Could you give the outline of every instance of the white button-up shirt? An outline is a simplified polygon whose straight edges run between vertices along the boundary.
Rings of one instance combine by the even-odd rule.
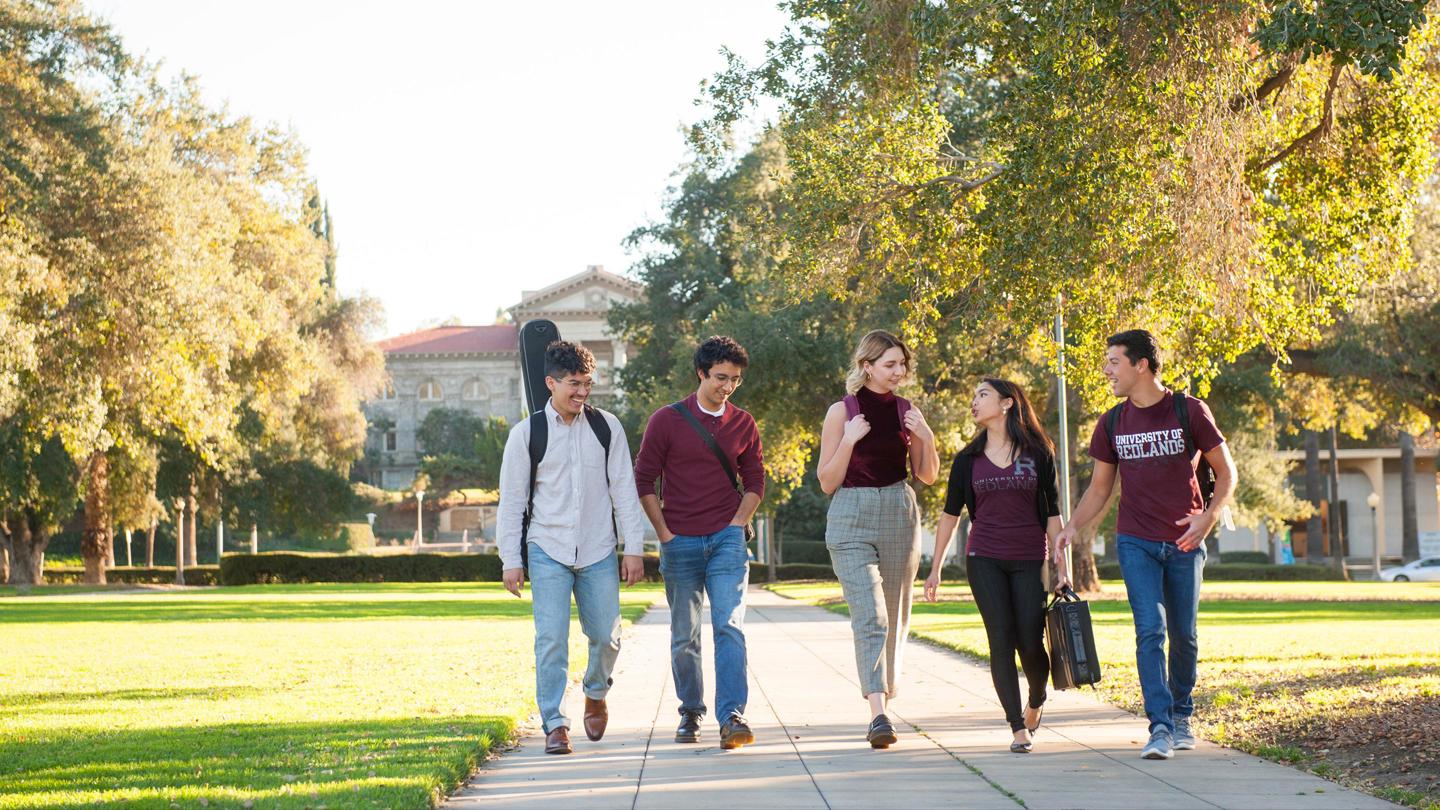
[[[548,400],[542,414],[548,421],[546,453],[537,470],[534,497],[534,511],[527,537],[554,560],[578,568],[602,561],[616,546],[615,527],[620,531],[626,556],[643,554],[644,516],[637,495],[630,452],[623,428],[614,414],[597,409],[611,427],[609,459],[583,412],[568,425]],[[521,532],[529,491],[530,460],[528,447],[532,415],[511,429],[505,448],[501,468],[497,542],[504,569],[521,568]],[[607,464],[609,476],[608,492],[606,485]]]

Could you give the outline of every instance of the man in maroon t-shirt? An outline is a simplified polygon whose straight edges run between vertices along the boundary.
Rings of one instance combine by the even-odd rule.
[[[748,354],[733,338],[716,336],[704,341],[693,356],[699,389],[681,402],[658,409],[650,418],[636,459],[635,478],[640,501],[661,542],[661,570],[671,614],[672,671],[681,715],[676,742],[700,742],[700,722],[706,712],[701,669],[701,608],[704,595],[710,598],[716,677],[716,700],[722,748],[731,749],[753,742],[754,736],[743,715],[748,697],[745,639],[743,629],[749,558],[744,532],[764,493],[763,455],[759,432],[751,415],[728,402],[748,364]],[[724,463],[711,446],[710,439],[724,458]]]
[[[1061,550],[1101,517],[1119,472],[1121,491],[1117,531],[1117,552],[1135,624],[1137,665],[1151,733],[1141,755],[1148,759],[1169,759],[1175,750],[1193,749],[1195,742],[1190,725],[1198,658],[1197,613],[1205,554],[1203,542],[1233,494],[1236,479],[1233,461],[1206,403],[1166,389],[1159,380],[1160,362],[1157,340],[1146,330],[1130,330],[1109,337],[1104,371],[1116,396],[1125,397],[1114,416],[1103,414],[1093,433],[1089,452],[1095,462],[1091,483],[1057,541]],[[1201,454],[1215,472],[1215,488],[1207,506],[1196,473]],[[1188,424],[1181,424],[1182,410]]]

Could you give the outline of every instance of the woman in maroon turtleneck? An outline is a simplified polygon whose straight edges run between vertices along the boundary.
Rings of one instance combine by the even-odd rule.
[[[826,544],[850,611],[861,690],[870,705],[871,721],[865,738],[873,748],[886,748],[897,740],[895,730],[885,713],[886,703],[896,692],[920,552],[919,515],[913,490],[906,481],[907,469],[926,485],[936,481],[939,463],[934,434],[918,410],[894,392],[912,371],[912,354],[899,337],[879,329],[864,336],[857,347],[846,383],[848,396],[829,407],[822,431],[818,476],[823,491],[834,496],[827,515]]]

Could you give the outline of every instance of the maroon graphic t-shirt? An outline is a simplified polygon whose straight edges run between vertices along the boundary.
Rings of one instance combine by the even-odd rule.
[[[1097,460],[1118,465],[1121,492],[1117,529],[1119,533],[1159,542],[1174,542],[1184,534],[1185,528],[1175,524],[1178,519],[1203,512],[1204,506],[1195,472],[1201,454],[1214,449],[1225,441],[1208,406],[1202,401],[1191,397],[1187,406],[1195,454],[1186,459],[1184,436],[1176,413],[1173,393],[1168,391],[1158,403],[1142,409],[1128,400],[1121,405],[1112,446],[1102,416],[1092,436],[1089,455]]]
[[[993,464],[983,452],[975,455],[972,468],[972,484],[975,494],[975,512],[968,541],[967,554],[1007,560],[1043,560],[1046,556],[1046,533],[1039,520],[1036,507],[1038,482],[1037,467],[1033,458],[1024,455],[1003,468]]]

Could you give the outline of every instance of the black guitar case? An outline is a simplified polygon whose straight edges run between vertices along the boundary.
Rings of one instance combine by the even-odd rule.
[[[522,381],[526,403],[526,413],[533,413],[544,408],[550,394],[545,382],[545,350],[550,343],[561,339],[557,326],[550,320],[538,319],[526,322],[521,329],[519,338]]]

